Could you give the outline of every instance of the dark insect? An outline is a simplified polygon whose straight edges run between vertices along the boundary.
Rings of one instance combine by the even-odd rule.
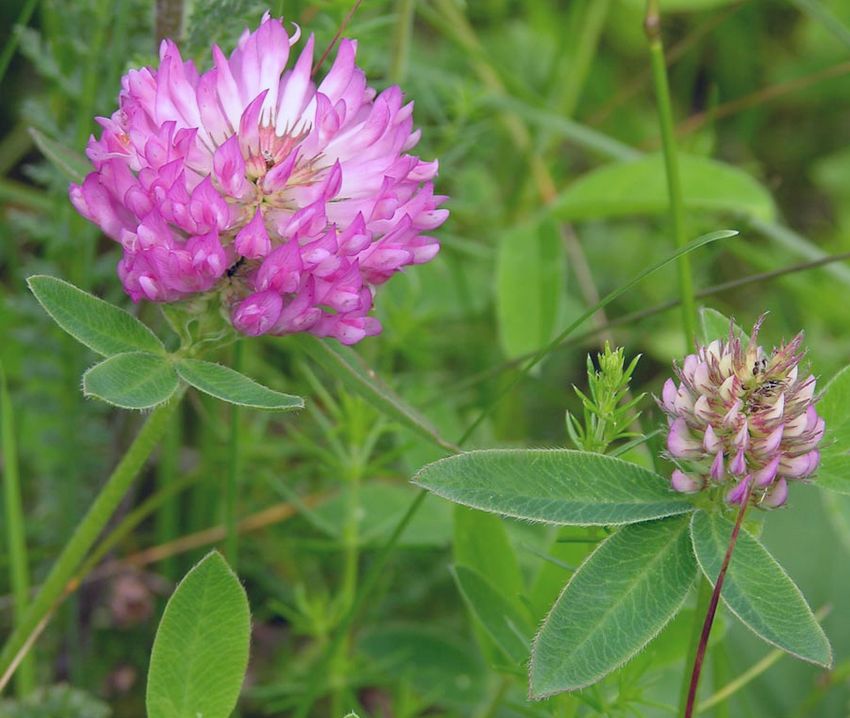
[[[765,357],[756,361],[753,366],[752,372],[754,376],[764,372],[767,367],[768,361]]]
[[[226,270],[226,276],[231,279],[238,271],[243,265],[246,261],[246,257],[240,257],[231,267]]]
[[[272,168],[275,163],[274,158],[271,152],[266,149],[262,149],[261,153],[265,163],[267,170]]]

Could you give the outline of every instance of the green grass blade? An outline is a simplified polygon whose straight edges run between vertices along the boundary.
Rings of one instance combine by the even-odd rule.
[[[9,564],[9,575],[15,607],[14,615],[15,625],[20,625],[24,607],[28,605],[30,587],[29,564],[26,544],[15,431],[14,413],[2,364],[0,364],[0,445],[3,457],[3,502]],[[19,697],[23,697],[33,690],[35,682],[34,656],[30,653],[21,662],[16,675],[16,690]]]

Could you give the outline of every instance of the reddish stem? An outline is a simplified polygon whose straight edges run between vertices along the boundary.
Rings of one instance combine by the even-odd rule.
[[[332,40],[312,69],[311,76],[315,76],[323,64],[345,30],[363,0],[356,0],[346,16],[343,20],[337,32]]]
[[[727,571],[737,540],[746,510],[749,505],[753,483],[751,479],[742,501],[718,577],[711,596],[695,658],[689,689],[684,718],[692,718],[696,703],[697,690],[710,634],[718,606],[720,595]]]

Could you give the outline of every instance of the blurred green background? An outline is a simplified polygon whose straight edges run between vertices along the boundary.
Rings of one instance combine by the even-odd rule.
[[[435,261],[396,278],[379,293],[376,307],[385,332],[356,349],[380,377],[453,441],[506,384],[511,360],[543,346],[584,309],[671,251],[657,122],[641,0],[364,0],[345,33],[359,39],[358,60],[375,87],[401,83],[424,134],[416,152],[442,163],[436,190],[450,196],[451,220],[438,232],[444,248]],[[774,344],[804,328],[812,370],[824,381],[850,360],[850,264],[846,258],[812,267],[823,258],[850,252],[850,5],[842,0],[669,0],[660,4],[688,209],[688,236],[731,227],[742,233],[692,255],[697,287],[711,293],[701,300],[748,326],[768,310],[763,339]],[[0,350],[14,405],[32,570],[40,578],[139,424],[139,417],[81,399],[78,376],[94,358],[53,326],[26,290],[26,275],[55,274],[129,308],[114,274],[118,249],[75,213],[67,199],[68,178],[37,149],[31,130],[79,154],[96,126],[92,117],[114,111],[121,75],[130,67],[154,63],[158,36],[170,23],[149,1],[7,0],[0,5]],[[408,477],[441,452],[382,413],[283,338],[246,344],[247,371],[271,386],[307,397],[310,408],[294,418],[242,412],[243,464],[240,515],[294,506],[298,517],[273,516],[243,535],[239,568],[254,610],[254,647],[242,716],[287,715],[361,575],[411,499]],[[570,572],[545,560],[554,539],[546,529],[464,515],[429,496],[340,661],[314,714],[489,716],[671,715],[681,674],[683,629],[675,624],[640,660],[583,698],[527,703],[522,669],[502,666],[463,605],[447,568],[459,555],[495,580],[509,572],[493,548],[506,536],[518,557],[517,587],[533,602],[558,590]],[[0,716],[98,716],[102,700],[117,718],[141,715],[147,658],[164,597],[210,544],[196,533],[220,524],[228,413],[219,405],[194,395],[122,515],[176,480],[187,484],[113,549],[100,573],[66,602],[36,647],[39,684],[69,683],[91,696],[58,694],[31,700],[41,708],[0,703]],[[726,703],[702,715],[762,718],[848,715],[850,660],[850,503],[807,486],[794,488],[788,509],[770,514],[763,538],[815,607],[832,609],[824,623],[835,648],[837,669],[831,676],[786,656]],[[563,411],[577,407],[571,384],[584,385],[585,355],[607,338],[641,358],[635,388],[657,393],[684,345],[676,309],[655,310],[678,295],[675,270],[668,267],[617,300],[511,392],[473,438],[474,446],[566,446]],[[268,4],[251,0],[197,0],[186,4],[180,37],[184,54],[207,66],[211,41],[230,51],[244,26],[255,27]],[[768,651],[729,615],[712,653],[705,695],[745,671]],[[351,7],[349,0],[285,0],[270,7],[327,45]],[[4,633],[11,621],[4,553],[0,553],[0,625]],[[134,307],[151,326],[164,326],[154,306]],[[661,421],[650,400],[642,417],[646,431]]]

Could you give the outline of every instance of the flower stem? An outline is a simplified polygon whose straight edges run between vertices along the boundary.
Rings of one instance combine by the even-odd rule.
[[[10,575],[10,583],[14,600],[14,617],[16,626],[21,625],[24,609],[28,602],[30,585],[28,556],[26,546],[18,464],[13,410],[3,369],[0,364],[0,437],[2,441],[4,503]],[[31,692],[35,684],[35,668],[31,655],[21,662],[16,681],[16,694],[20,699]]]
[[[231,567],[236,571],[238,562],[238,542],[237,511],[240,455],[240,439],[239,432],[240,408],[234,404],[230,406],[230,428],[228,448],[228,459],[225,490],[223,494],[224,500],[224,521],[226,529],[225,555]],[[236,341],[233,346],[232,368],[236,371],[241,371],[243,350],[241,341]]]
[[[169,426],[170,419],[182,397],[182,389],[168,402],[158,407],[150,414],[139,433],[83,518],[64,548],[28,609],[0,651],[0,692],[4,688],[25,656],[36,635],[46,623],[49,616],[65,595],[70,580],[122,500],[138,474]]]
[[[396,13],[397,17],[392,37],[390,57],[388,78],[391,83],[399,83],[405,79],[409,61],[410,45],[415,13],[415,0],[396,0]]]
[[[690,628],[690,639],[684,663],[685,666],[692,666],[696,660],[702,629],[701,617],[706,616],[712,592],[712,585],[704,574],[700,573],[697,591],[697,598],[693,621]],[[691,678],[686,670],[683,675],[679,698],[680,709],[677,713],[680,717],[684,716],[690,685]]]
[[[175,412],[163,441],[160,455],[156,481],[157,495],[165,494],[167,498],[163,500],[156,514],[155,521],[156,540],[158,545],[167,543],[177,538],[180,532],[180,505],[179,496],[170,489],[180,481],[180,456],[182,425],[180,413]],[[162,575],[175,582],[179,579],[176,557],[169,557],[160,568]],[[93,560],[97,561],[103,544],[112,539],[111,534],[87,560],[86,564]]]
[[[664,158],[669,200],[670,223],[676,247],[680,248],[686,245],[684,205],[678,161],[672,109],[661,30],[660,13],[657,0],[648,0],[645,21],[645,29],[648,39]],[[696,337],[696,309],[690,258],[683,254],[678,260],[680,294],[682,303],[682,319],[687,351],[693,350]]]
[[[748,485],[746,493],[741,503],[721,568],[715,583],[703,625],[699,643],[694,661],[684,713],[684,718],[692,718],[695,709],[697,691],[703,663],[710,634],[716,613],[722,588],[745,514],[750,502],[753,483],[751,480]]]

